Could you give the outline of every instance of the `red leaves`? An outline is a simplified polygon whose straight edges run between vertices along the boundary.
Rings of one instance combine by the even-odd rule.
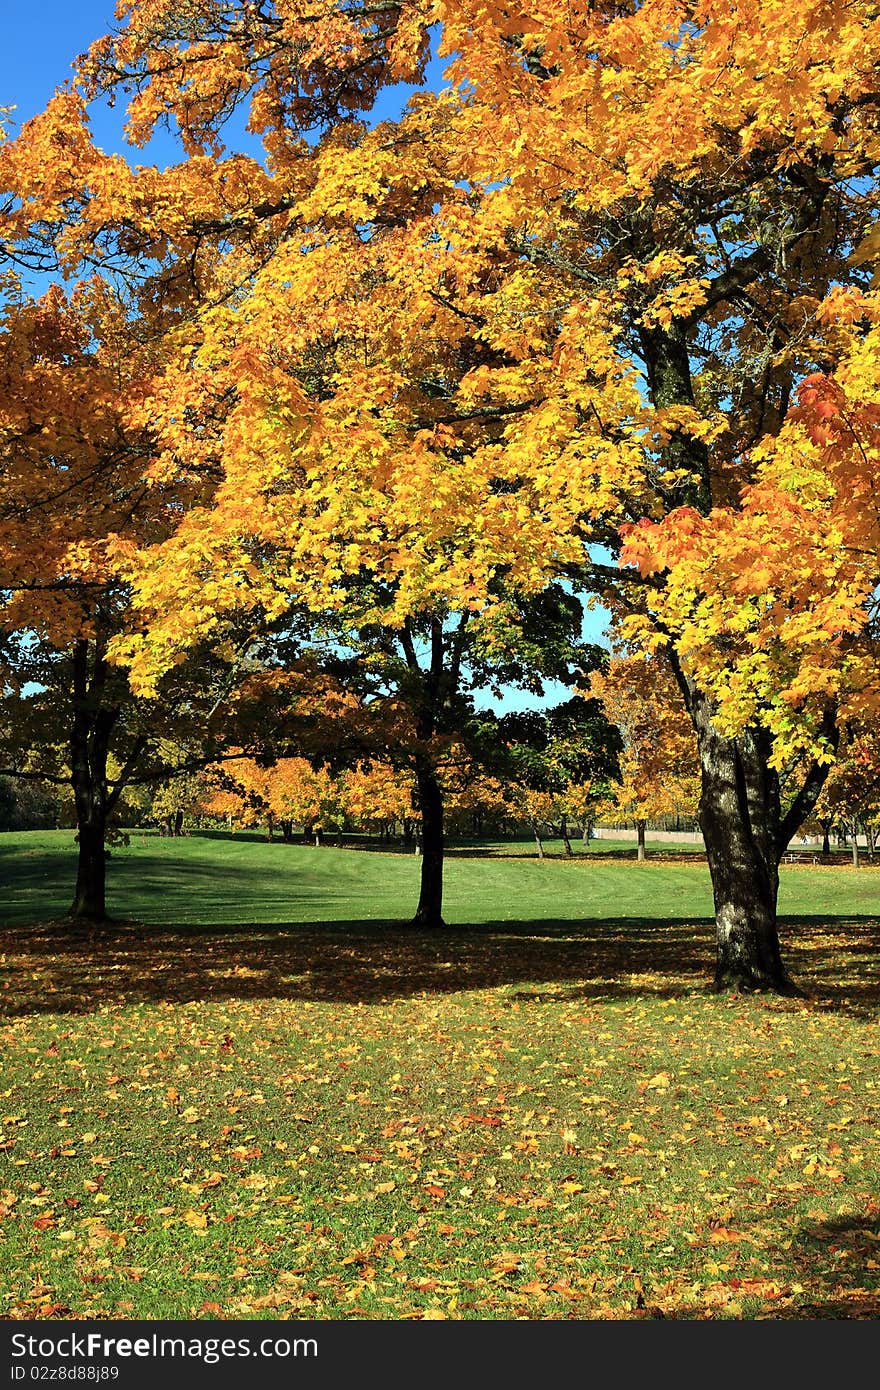
[[[839,421],[845,405],[845,395],[840,385],[829,376],[822,374],[812,374],[803,380],[798,389],[798,405],[791,413],[791,418],[803,423],[812,442],[819,447],[826,447],[837,439],[837,431],[831,424]],[[846,421],[841,422],[846,430]]]

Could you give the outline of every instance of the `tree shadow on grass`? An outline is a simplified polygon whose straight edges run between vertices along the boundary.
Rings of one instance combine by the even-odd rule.
[[[784,959],[793,977],[803,990],[815,1008],[841,1011],[863,1019],[876,1020],[880,1004],[880,917],[861,915],[839,917],[797,915],[780,919],[780,934]]]
[[[798,1269],[798,1280],[809,1292],[809,1303],[779,1308],[766,1316],[776,1319],[795,1319],[872,1320],[880,1317],[880,1294],[876,1287],[876,1266],[880,1261],[880,1208],[876,1204],[864,1214],[818,1220],[802,1228],[797,1234],[790,1253]]]
[[[316,857],[313,868],[301,864],[293,874],[288,866],[244,868],[234,862],[221,865],[211,857],[180,858],[175,851],[177,842],[168,840],[165,851],[126,856],[124,850],[113,855],[107,866],[107,900],[112,913],[114,904],[123,903],[129,913],[142,917],[159,916],[161,921],[191,916],[238,925],[249,899],[269,918],[284,923],[301,912],[313,920],[320,920],[323,911],[344,903],[343,916],[375,897],[375,886],[366,880],[361,890],[350,881],[334,879],[332,866]],[[0,843],[5,922],[14,925],[55,917],[65,911],[73,895],[74,853],[43,850],[8,853]]]
[[[597,921],[500,921],[446,928],[433,934],[392,922],[343,921],[292,925],[151,928],[122,923],[91,930],[60,921],[0,931],[0,951],[6,955],[0,1010],[7,1018],[45,1012],[80,1014],[129,1003],[280,999],[369,1004],[421,995],[508,987],[510,1004],[647,997],[678,998],[706,989],[712,973],[714,945],[712,923],[620,918]],[[880,920],[872,918],[836,920],[831,924],[801,918],[786,925],[787,955],[804,985],[820,985],[811,1006],[873,1017],[880,1003]],[[781,1000],[778,1007],[801,1007]]]

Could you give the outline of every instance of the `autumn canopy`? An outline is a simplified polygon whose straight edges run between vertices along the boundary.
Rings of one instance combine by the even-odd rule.
[[[289,640],[294,628],[335,655],[308,689],[333,692],[352,754],[411,769],[425,838],[420,923],[440,922],[444,786],[451,760],[491,759],[474,719],[473,691],[515,678],[524,684],[560,670],[565,641],[577,667],[579,605],[597,597],[612,610],[615,642],[673,711],[682,777],[695,777],[717,913],[719,987],[787,989],[776,928],[777,866],[791,838],[814,809],[845,730],[875,717],[880,686],[873,642],[880,547],[880,292],[873,283],[880,156],[880,18],[868,0],[718,0],[518,5],[300,0],[120,0],[117,28],[81,58],[74,81],[0,149],[8,304],[0,401],[4,624],[55,644],[90,643],[131,683],[114,719],[162,698],[192,713],[186,674],[201,651],[219,691],[237,685],[248,642]],[[100,152],[89,135],[89,102],[108,95],[125,114],[128,140],[142,147],[159,125],[180,133],[180,161],[165,170]],[[23,308],[15,274],[37,270],[67,285]],[[58,481],[63,472],[76,502],[66,535]],[[438,91],[424,81],[433,52],[446,72]],[[413,90],[399,116],[387,120],[399,83]],[[273,657],[273,691],[291,666]]]

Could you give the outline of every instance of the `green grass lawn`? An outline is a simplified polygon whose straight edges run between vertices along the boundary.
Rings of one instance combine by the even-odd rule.
[[[134,831],[127,846],[114,846],[108,866],[108,908],[113,916],[151,924],[188,923],[205,924],[400,921],[412,915],[417,900],[420,865],[417,856],[269,843],[261,835],[200,832],[174,840]],[[446,870],[445,917],[450,924],[488,924],[540,920],[706,918],[712,913],[711,887],[705,861],[666,847],[641,864],[613,842],[593,842],[590,852],[571,861],[531,857],[527,843],[503,846],[507,855],[484,858],[469,852],[450,856]],[[0,836],[0,871],[4,888],[0,919],[13,924],[63,915],[72,897],[76,850],[71,831],[8,833]],[[830,867],[782,866],[781,913],[813,916],[880,915],[880,875],[869,867],[854,871],[844,862]]]
[[[395,926],[413,909],[418,863],[401,856],[271,845],[243,837],[135,838],[109,862],[115,926],[89,933],[56,919],[70,897],[70,836],[33,834],[0,838],[9,922],[0,932],[3,1015],[0,1045],[0,1317],[249,1318],[876,1318],[880,1313],[879,876],[871,869],[793,867],[783,871],[784,950],[807,998],[719,998],[706,992],[713,949],[704,863],[459,858],[449,864],[448,929],[432,935]]]

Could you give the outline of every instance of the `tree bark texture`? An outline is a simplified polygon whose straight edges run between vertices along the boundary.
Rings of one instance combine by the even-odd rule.
[[[74,794],[78,840],[77,879],[70,917],[99,922],[106,920],[106,866],[105,843],[108,809],[107,763],[110,737],[118,712],[103,708],[95,698],[99,672],[89,681],[89,649],[86,640],[75,645],[73,661],[73,714],[70,742],[71,781]]]
[[[784,846],[780,842],[781,816],[778,775],[767,765],[769,751],[760,732],[746,731],[737,738],[725,738],[716,729],[706,702],[697,700],[697,724],[702,780],[699,816],[712,880],[716,919],[716,960],[715,985],[717,989],[790,991],[792,987],[782,963],[777,924],[778,867]]]
[[[637,858],[640,862],[645,860],[646,854],[645,842],[646,832],[646,822],[643,818],[636,821],[637,837]]]
[[[563,841],[564,849],[566,857],[573,857],[573,851],[568,832],[567,823],[567,818],[564,814],[561,819],[560,830],[560,834]]]
[[[700,821],[712,880],[716,919],[716,989],[791,991],[795,990],[781,959],[777,920],[777,901],[780,859],[792,837],[815,804],[827,775],[827,765],[814,763],[784,816],[781,808],[779,774],[770,766],[772,736],[761,728],[748,728],[735,738],[724,737],[715,725],[709,700],[688,681],[685,696],[697,732],[701,769]],[[833,745],[837,738],[832,710],[826,716],[826,733]]]
[[[773,749],[772,735],[761,727],[747,728],[735,738],[725,737],[715,725],[711,700],[683,670],[673,646],[667,653],[697,734],[701,768],[700,819],[713,886],[716,921],[716,989],[791,991],[792,987],[782,963],[777,924],[778,865],[788,842],[815,805],[828,768],[815,762],[784,816],[781,810],[779,776],[769,764]],[[677,319],[670,328],[646,325],[640,332],[650,397],[656,408],[694,405],[695,397],[691,372],[691,346],[687,321]],[[713,503],[713,477],[707,446],[685,431],[675,431],[663,450],[664,464],[686,470],[691,478],[675,493],[674,504],[692,506],[706,517]],[[758,255],[751,266],[740,266],[716,283],[719,304],[765,269],[763,255]],[[795,221],[799,233],[817,217],[824,194],[809,193]],[[835,710],[828,706],[822,728],[828,742],[836,747]],[[652,231],[643,224],[637,230],[644,253],[652,249]]]
[[[442,791],[429,758],[420,754],[416,761],[416,782],[421,818],[421,838],[422,848],[420,872],[420,895],[413,925],[434,928],[444,926],[442,913],[444,844],[444,813]]]
[[[93,808],[90,820],[81,822],[78,831],[78,853],[76,886],[70,916],[77,919],[98,922],[106,921],[106,871],[105,824]]]
[[[400,633],[400,642],[407,663],[411,705],[416,718],[416,731],[420,746],[414,757],[416,793],[421,819],[419,840],[421,847],[420,897],[413,921],[414,926],[434,928],[443,926],[442,907],[444,850],[444,809],[442,788],[438,779],[432,742],[443,726],[450,702],[458,690],[461,662],[468,615],[463,614],[454,633],[444,634],[443,621],[438,617],[431,617],[428,631],[429,657],[425,667],[420,662],[411,625],[406,623]]]

